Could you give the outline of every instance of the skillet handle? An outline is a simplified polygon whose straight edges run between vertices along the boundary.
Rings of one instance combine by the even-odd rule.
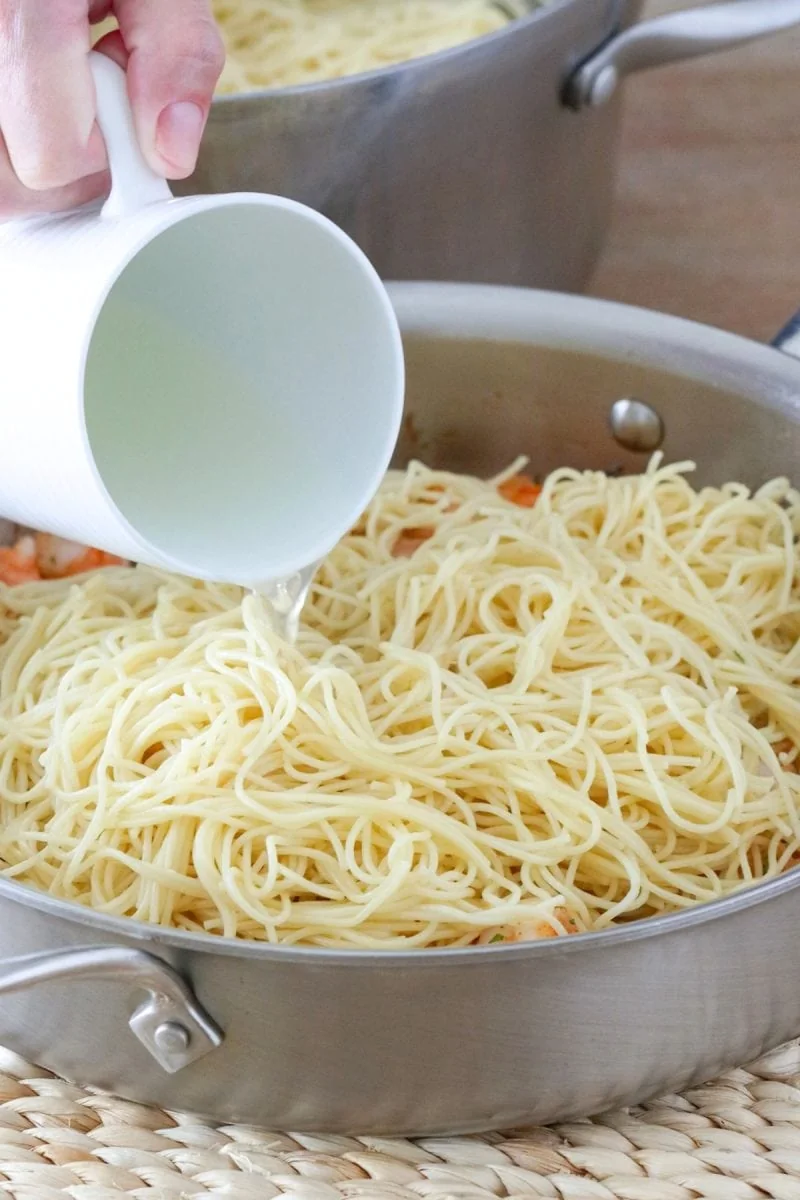
[[[132,988],[146,992],[147,996],[133,1011],[128,1021],[131,1030],[165,1072],[172,1074],[200,1058],[222,1043],[222,1031],[199,1003],[186,983],[172,967],[160,958],[140,950],[119,946],[101,946],[32,954],[5,960],[0,966],[0,997],[51,982],[84,982],[88,981],[129,982]]]
[[[576,110],[600,106],[610,99],[623,79],[636,71],[735,47],[750,41],[800,24],[800,0],[728,0],[728,2],[672,13],[641,23],[610,39],[579,66],[566,83],[563,94],[564,104]]]
[[[800,359],[800,311],[797,312],[783,328],[773,340],[771,344],[775,348],[792,357]]]

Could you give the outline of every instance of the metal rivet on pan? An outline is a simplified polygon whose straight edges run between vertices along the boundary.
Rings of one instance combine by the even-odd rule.
[[[191,1039],[190,1034],[186,1027],[176,1022],[167,1021],[159,1025],[153,1033],[153,1040],[159,1051],[168,1055],[181,1054],[187,1050]]]
[[[618,444],[628,450],[640,452],[652,452],[661,446],[665,433],[664,424],[659,414],[647,404],[634,398],[625,398],[615,401],[611,408],[609,416],[611,431]]]

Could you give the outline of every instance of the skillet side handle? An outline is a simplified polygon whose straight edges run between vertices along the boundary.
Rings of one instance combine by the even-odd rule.
[[[6,960],[0,964],[0,997],[52,982],[126,982],[132,987],[148,994],[127,1019],[130,1029],[165,1072],[172,1074],[207,1054],[222,1043],[223,1033],[199,1003],[188,985],[170,965],[158,957],[143,951],[122,946],[100,946],[33,954]]]
[[[792,357],[800,359],[800,310],[783,328],[773,340],[771,344],[775,348]]]
[[[728,2],[668,14],[642,23],[610,39],[575,70],[564,87],[563,102],[575,110],[598,107],[608,101],[626,76],[637,71],[731,48],[800,24],[800,0],[728,0]]]

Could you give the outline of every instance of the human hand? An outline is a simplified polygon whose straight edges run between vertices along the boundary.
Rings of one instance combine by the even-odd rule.
[[[193,171],[205,122],[224,60],[222,44],[206,0],[0,0],[0,219],[75,207],[103,195],[108,188],[106,151],[95,118],[95,93],[88,57],[91,46],[91,26],[113,15],[120,27],[102,38],[95,48],[125,67],[137,134],[145,158],[156,172],[170,179],[186,178]]]

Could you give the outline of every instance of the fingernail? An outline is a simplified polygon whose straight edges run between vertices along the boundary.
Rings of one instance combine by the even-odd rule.
[[[167,164],[181,171],[189,172],[194,169],[205,120],[204,113],[196,103],[186,101],[174,103],[166,107],[161,113],[158,119],[156,133],[156,147],[159,154]]]

